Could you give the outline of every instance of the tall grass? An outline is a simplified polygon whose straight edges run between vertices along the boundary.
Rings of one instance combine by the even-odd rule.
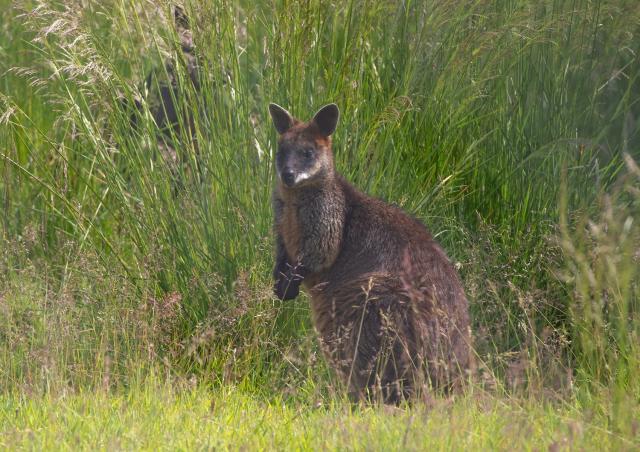
[[[602,397],[603,393],[608,405],[604,410],[612,419],[612,424],[619,428],[622,424],[629,430],[628,415],[630,408],[636,405],[640,392],[636,379],[640,368],[640,271],[640,226],[638,222],[640,202],[640,168],[630,156],[625,155],[627,171],[600,201],[600,211],[593,219],[586,216],[579,217],[575,226],[570,230],[567,218],[561,219],[562,241],[569,265],[567,278],[573,289],[571,296],[570,310],[576,375],[582,395]]]
[[[560,223],[561,217],[596,213],[600,194],[608,189],[623,167],[622,152],[638,157],[640,8],[635,1],[406,1],[212,1],[187,3],[199,66],[199,87],[192,83],[168,2],[40,0],[0,1],[0,103],[0,177],[2,255],[0,305],[8,314],[1,323],[0,384],[18,389],[29,373],[51,368],[32,356],[42,349],[58,364],[59,380],[69,387],[130,384],[139,362],[214,383],[234,382],[255,390],[319,391],[305,382],[322,380],[328,374],[317,353],[304,302],[280,304],[269,293],[272,238],[270,202],[275,138],[265,107],[273,100],[304,119],[327,101],[337,102],[343,114],[334,141],[338,169],[363,190],[398,204],[426,222],[460,268],[471,303],[477,351],[485,383],[514,387],[536,378],[545,388],[572,387],[574,369],[608,385],[612,375],[635,370],[637,323],[620,312],[636,312],[637,292],[629,286],[637,262],[623,252],[613,267],[592,258],[582,246],[568,244],[585,239],[579,222]],[[154,120],[159,88],[175,80],[180,126],[162,131]],[[596,340],[588,341],[589,297],[613,282],[621,288],[613,298],[617,311],[600,312]],[[613,213],[601,229],[603,243],[633,240]],[[592,264],[603,270],[594,286],[585,271]],[[568,261],[573,277],[558,278]],[[612,340],[617,344],[615,357],[607,348]],[[559,204],[560,187],[565,187],[564,205]]]

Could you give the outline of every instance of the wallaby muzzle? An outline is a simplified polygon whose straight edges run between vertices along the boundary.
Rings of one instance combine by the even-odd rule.
[[[293,187],[295,185],[296,179],[294,171],[290,169],[286,169],[281,172],[281,179],[284,184],[289,187]]]

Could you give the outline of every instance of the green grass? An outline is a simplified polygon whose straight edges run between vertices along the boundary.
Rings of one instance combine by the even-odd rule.
[[[28,398],[13,398],[0,403],[0,427],[3,432],[0,447],[67,450],[98,449],[186,450],[220,448],[278,449],[419,450],[533,450],[537,449],[580,450],[630,450],[639,444],[629,439],[610,429],[606,419],[593,415],[586,415],[574,408],[475,395],[452,401],[436,401],[429,407],[402,409],[378,407],[351,407],[344,403],[289,404],[277,399],[265,400],[247,395],[233,386],[217,391],[208,391],[198,387],[178,391],[167,385],[150,384],[124,393],[80,393],[58,397]],[[628,430],[637,429],[637,421],[628,420]]]
[[[200,91],[190,84],[167,1],[152,6],[129,0],[74,2],[63,0],[0,0],[0,386],[2,446],[33,448],[63,440],[68,447],[151,448],[158,444],[191,448],[210,437],[229,445],[281,446],[300,440],[299,446],[419,448],[426,440],[441,448],[486,447],[546,448],[555,442],[561,447],[631,448],[639,441],[635,424],[640,398],[640,307],[640,178],[636,163],[640,157],[640,6],[636,0],[456,1],[207,1],[186,3],[200,64]],[[376,407],[352,410],[316,344],[306,298],[283,304],[271,295],[273,154],[276,136],[267,114],[268,102],[276,102],[305,119],[327,102],[337,102],[343,114],[333,142],[338,169],[363,190],[397,204],[425,222],[459,268],[470,303],[478,371],[468,394],[454,401],[436,399],[426,415],[422,405],[393,414]],[[156,138],[161,132],[153,119],[156,85],[145,93],[145,77],[160,85],[169,77],[164,62],[174,58],[178,110],[193,117],[193,135],[183,125],[169,138],[176,150],[175,162]],[[185,420],[193,416],[206,420],[203,433]],[[245,431],[238,418],[244,410],[254,414]],[[207,415],[212,398],[220,417]],[[167,439],[165,424],[180,432]],[[150,425],[143,429],[129,415]]]

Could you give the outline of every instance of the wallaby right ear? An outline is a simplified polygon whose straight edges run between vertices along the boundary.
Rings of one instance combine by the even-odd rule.
[[[270,103],[269,108],[270,114],[274,125],[276,129],[279,134],[283,134],[294,125],[294,119],[288,111],[282,107],[274,103]]]
[[[332,103],[324,106],[314,116],[313,120],[319,128],[322,134],[327,137],[333,134],[336,128],[339,118],[339,110],[336,104]]]

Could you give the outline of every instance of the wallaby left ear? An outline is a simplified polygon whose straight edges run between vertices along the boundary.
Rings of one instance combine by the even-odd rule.
[[[276,129],[279,134],[283,134],[294,125],[295,121],[294,119],[288,111],[282,107],[274,103],[269,103],[269,111],[274,125]]]
[[[313,118],[313,120],[319,128],[322,134],[326,136],[329,136],[334,133],[339,119],[339,110],[336,104],[331,103],[323,107],[317,112]]]

